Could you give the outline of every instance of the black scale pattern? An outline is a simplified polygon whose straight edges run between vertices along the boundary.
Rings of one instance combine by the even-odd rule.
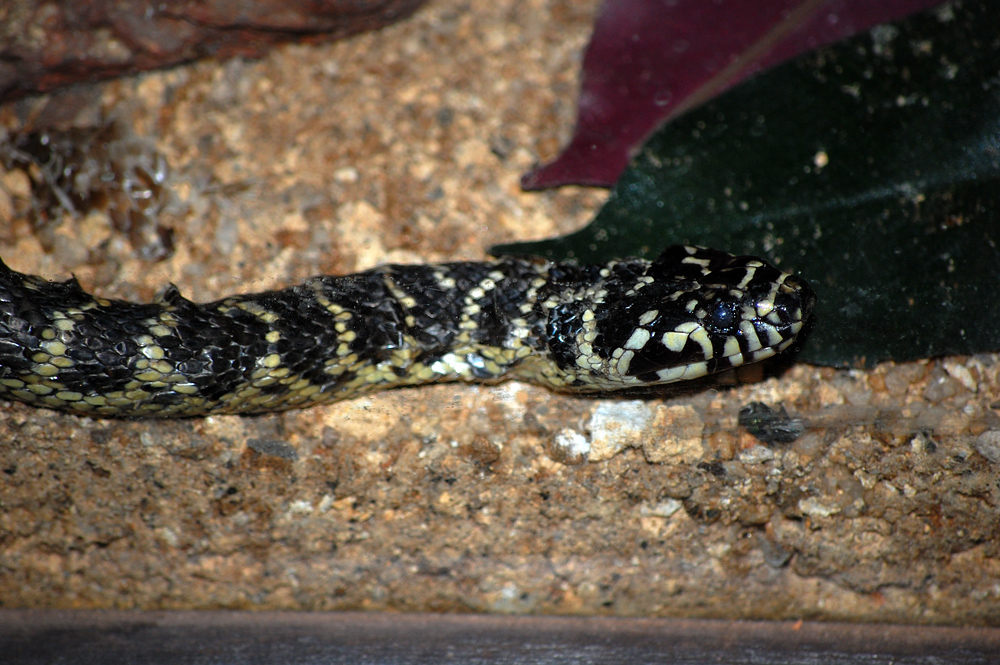
[[[53,282],[15,272],[0,262],[0,395],[27,403],[84,414],[117,417],[197,416],[212,413],[255,413],[307,406],[389,387],[447,380],[488,381],[517,378],[564,390],[599,391],[672,381],[721,370],[766,357],[790,345],[816,300],[804,282],[751,257],[734,257],[722,252],[678,246],[669,248],[654,262],[630,260],[599,266],[579,266],[509,258],[495,261],[383,267],[344,277],[318,277],[288,289],[233,297],[206,304],[192,303],[171,287],[154,304],[138,304],[94,298],[73,281]]]

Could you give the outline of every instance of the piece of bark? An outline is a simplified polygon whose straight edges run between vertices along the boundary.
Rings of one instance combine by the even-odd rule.
[[[29,0],[0,7],[0,103],[82,82],[89,82],[174,65],[204,57],[260,56],[273,44],[294,40],[327,41],[383,26],[413,13],[424,0],[191,0],[159,4],[136,0],[83,0],[71,3]]]

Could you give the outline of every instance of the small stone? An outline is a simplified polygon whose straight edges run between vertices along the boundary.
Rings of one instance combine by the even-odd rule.
[[[356,168],[348,166],[342,167],[334,171],[333,176],[336,181],[343,184],[351,184],[357,182],[359,179],[359,173]]]
[[[889,369],[884,376],[884,380],[886,388],[890,394],[896,397],[901,397],[906,394],[910,386],[920,380],[926,372],[926,366],[916,363],[906,363],[908,364],[897,365]]]
[[[667,499],[653,505],[643,504],[640,507],[640,516],[645,517],[652,517],[669,518],[682,508],[683,504],[679,501],[675,499]]]
[[[799,501],[798,507],[803,514],[815,517],[828,517],[841,511],[840,506],[830,506],[825,504],[815,497],[809,497]]]
[[[585,436],[570,428],[564,428],[557,433],[553,440],[553,458],[564,464],[575,464],[581,462],[587,458],[591,450],[591,443]]]
[[[968,391],[974,393],[978,391],[978,383],[971,371],[965,364],[951,361],[947,361],[943,363],[944,369],[948,374],[952,378],[961,384]]]
[[[594,410],[589,425],[591,440],[588,460],[592,462],[607,460],[626,448],[642,446],[649,435],[646,429],[652,416],[648,407],[644,402],[638,400],[626,401],[602,402]]]
[[[777,569],[784,567],[794,554],[794,550],[785,548],[781,543],[773,542],[768,538],[763,537],[758,540],[760,546],[759,548],[766,564],[771,567]]]
[[[288,512],[291,514],[299,514],[304,515],[313,513],[314,509],[312,503],[306,500],[300,500],[293,500],[289,505]]]
[[[917,454],[934,454],[937,450],[937,443],[928,432],[922,431],[914,435],[910,441],[910,445],[913,452]]]
[[[287,460],[294,461],[298,459],[298,452],[289,444],[279,440],[254,438],[247,441],[247,446],[252,450],[260,454],[276,457]]]
[[[980,434],[973,446],[978,453],[994,464],[1000,465],[1000,430],[988,430]]]
[[[924,392],[924,398],[928,401],[936,404],[941,402],[956,395],[961,387],[959,383],[950,377],[944,370],[939,367],[935,367],[928,380],[928,384]]]
[[[745,465],[751,465],[764,463],[773,460],[775,456],[774,451],[763,445],[757,445],[742,451],[738,454],[738,460]]]

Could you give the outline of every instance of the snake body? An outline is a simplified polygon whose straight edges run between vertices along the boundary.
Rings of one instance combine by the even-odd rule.
[[[672,245],[656,261],[626,260],[587,266],[515,258],[423,265],[388,265],[352,275],[316,277],[287,289],[230,297],[203,305],[187,300],[171,285],[153,303],[139,304],[91,296],[74,280],[54,282],[16,272],[0,262],[0,395],[30,404],[99,417],[179,417],[215,414],[252,414],[298,408],[356,396],[378,389],[443,381],[494,382],[516,378],[562,391],[596,392],[682,381],[763,359],[793,344],[816,299],[805,282],[758,259],[699,248]]]

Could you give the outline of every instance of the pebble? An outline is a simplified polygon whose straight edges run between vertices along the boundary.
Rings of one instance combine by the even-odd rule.
[[[565,463],[578,463],[588,457],[591,449],[591,444],[587,437],[572,429],[568,428],[564,428],[554,436],[553,443],[558,452],[556,456],[559,460]]]
[[[293,461],[297,460],[299,456],[297,450],[292,446],[286,442],[274,439],[256,438],[251,438],[247,440],[247,446],[259,454],[271,456],[287,460]]]
[[[996,465],[1000,465],[1000,430],[987,430],[978,436],[973,446],[976,451],[992,463]]]
[[[924,398],[931,403],[937,404],[956,395],[961,387],[959,383],[952,378],[940,367],[935,367],[932,371],[927,386],[924,391]]]
[[[885,373],[884,380],[885,386],[889,393],[895,397],[901,397],[906,394],[910,386],[920,380],[926,372],[926,366],[920,364],[911,363],[893,366]]]
[[[738,456],[739,461],[745,465],[751,465],[764,463],[773,460],[775,456],[774,451],[763,445],[757,445],[748,449],[741,451]]]
[[[652,416],[650,409],[643,401],[635,400],[629,401],[609,401],[600,403],[594,410],[589,423],[591,438],[588,460],[592,462],[609,459],[622,450],[631,447],[640,447],[649,435],[645,430]]]

